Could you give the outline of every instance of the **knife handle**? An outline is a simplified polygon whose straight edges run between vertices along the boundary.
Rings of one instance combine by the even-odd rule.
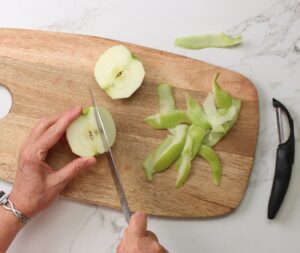
[[[294,127],[293,120],[285,106],[275,99],[273,99],[273,107],[279,107],[286,113],[288,120],[290,128],[290,133],[289,137],[286,142],[282,143],[278,145],[277,152],[274,178],[268,207],[268,219],[274,219],[282,203],[288,188],[291,176],[292,168],[294,161],[295,146]]]

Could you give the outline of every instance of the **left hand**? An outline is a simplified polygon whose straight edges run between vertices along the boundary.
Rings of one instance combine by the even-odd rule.
[[[59,170],[57,171],[53,170],[45,161],[48,152],[60,139],[71,122],[80,116],[82,108],[77,107],[62,113],[41,119],[31,132],[27,140],[23,145],[20,151],[17,172],[10,198],[17,208],[28,217],[33,217],[41,211],[49,206],[57,196],[66,186],[66,185],[82,172],[96,163],[95,157],[89,158],[77,158]]]

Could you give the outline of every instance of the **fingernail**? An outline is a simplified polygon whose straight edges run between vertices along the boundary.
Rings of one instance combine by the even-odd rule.
[[[134,217],[139,218],[137,219],[142,218],[145,216],[145,213],[140,211],[138,211],[134,213]]]

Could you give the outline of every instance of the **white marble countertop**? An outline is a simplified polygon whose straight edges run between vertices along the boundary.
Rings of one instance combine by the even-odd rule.
[[[157,234],[162,244],[173,253],[196,253],[201,252],[226,253],[224,252],[263,253],[300,252],[300,203],[299,199],[300,185],[299,155],[296,156],[291,182],[285,201],[275,221],[269,221],[266,217],[267,207],[274,171],[274,162],[278,139],[275,112],[271,104],[271,98],[276,97],[286,105],[294,117],[297,142],[296,151],[299,147],[300,71],[300,2],[296,0],[268,0],[264,1],[229,0],[225,1],[211,0],[162,1],[156,0],[147,1],[131,0],[124,1],[118,0],[64,0],[41,1],[35,0],[11,0],[1,2],[0,13],[0,27],[9,27],[28,28],[86,34],[116,39],[181,54],[238,71],[251,79],[258,89],[260,100],[260,130],[254,167],[246,194],[239,208],[233,213],[225,217],[213,219],[185,220],[150,218],[149,228]],[[47,210],[32,220],[20,233],[10,248],[8,253],[73,253],[86,252],[113,253],[126,225],[121,212],[106,208],[81,204],[60,198]],[[244,45],[231,49],[206,49],[198,51],[190,51],[177,48],[173,45],[174,37],[199,33],[223,31],[233,34],[242,34],[244,38]],[[0,181],[0,189],[10,190],[11,184]]]

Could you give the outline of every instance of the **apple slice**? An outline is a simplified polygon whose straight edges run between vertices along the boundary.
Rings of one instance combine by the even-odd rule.
[[[66,132],[66,136],[69,144],[71,148],[72,152],[82,157],[91,157],[105,152],[105,150],[97,125],[94,112],[94,107],[87,107],[82,111],[82,115],[73,122],[71,123]],[[110,146],[114,144],[116,137],[116,129],[114,121],[109,111],[103,107],[98,107],[105,128],[107,132],[108,141]]]
[[[123,45],[118,45],[112,47],[108,49],[101,55],[96,64],[94,72],[96,80],[100,87],[106,91],[106,92],[111,98],[116,99],[127,98],[131,96],[141,85],[145,75],[143,64]]]

